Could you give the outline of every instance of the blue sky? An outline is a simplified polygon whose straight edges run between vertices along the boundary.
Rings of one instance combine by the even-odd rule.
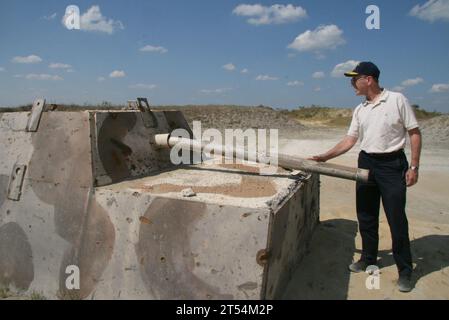
[[[1,0],[0,8],[0,106],[11,106],[29,103],[37,97],[44,96],[49,102],[85,104],[106,101],[122,104],[139,96],[147,97],[155,105],[213,104],[268,105],[279,108],[288,108],[313,104],[340,107],[354,107],[362,99],[355,96],[347,78],[341,77],[341,72],[357,61],[369,60],[375,62],[381,70],[381,84],[388,88],[402,91],[411,101],[429,110],[449,112],[449,0],[342,1],[233,1],[205,0],[173,1],[41,1]],[[78,5],[81,15],[81,30],[68,30],[62,22],[66,7],[71,4]],[[365,12],[367,5],[376,5],[380,10],[380,30],[368,30],[364,24],[368,16]]]

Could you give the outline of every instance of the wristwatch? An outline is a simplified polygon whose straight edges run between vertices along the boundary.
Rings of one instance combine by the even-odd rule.
[[[418,166],[410,166],[410,169],[417,172],[419,168]]]

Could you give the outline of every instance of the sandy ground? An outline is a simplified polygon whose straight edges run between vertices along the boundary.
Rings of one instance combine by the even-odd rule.
[[[385,214],[381,208],[379,235],[380,239],[379,256],[380,273],[379,278],[379,289],[367,289],[366,283],[369,274],[363,273],[356,274],[348,272],[347,265],[359,259],[361,250],[361,239],[358,230],[355,207],[355,182],[325,176],[321,176],[320,224],[315,232],[309,252],[296,272],[284,296],[285,299],[449,299],[449,192],[447,186],[449,179],[449,149],[427,145],[423,146],[419,182],[407,191],[407,213],[409,221],[410,237],[415,270],[413,280],[416,286],[411,293],[401,293],[396,289],[397,271],[391,251],[391,237]],[[280,148],[283,152],[304,157],[323,152],[337,143],[345,133],[345,129],[321,130],[317,129],[303,134],[295,139],[280,139]],[[357,145],[347,153],[329,162],[334,163],[355,166],[359,149]],[[407,154],[410,159],[408,146]]]

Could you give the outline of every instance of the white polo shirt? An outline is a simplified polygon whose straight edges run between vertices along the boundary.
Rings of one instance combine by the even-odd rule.
[[[357,106],[353,113],[351,124],[347,134],[351,136],[360,138],[361,142],[361,149],[368,153],[387,153],[399,150],[405,147],[407,131],[419,127],[414,112],[407,99],[403,94],[397,92],[393,92],[383,89],[381,95],[374,104],[366,101]]]

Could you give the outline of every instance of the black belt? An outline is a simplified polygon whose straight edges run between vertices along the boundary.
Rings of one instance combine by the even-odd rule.
[[[399,150],[388,153],[368,153],[362,150],[361,152],[373,158],[384,159],[394,158],[402,155],[403,153],[404,155],[404,149],[399,149]]]

